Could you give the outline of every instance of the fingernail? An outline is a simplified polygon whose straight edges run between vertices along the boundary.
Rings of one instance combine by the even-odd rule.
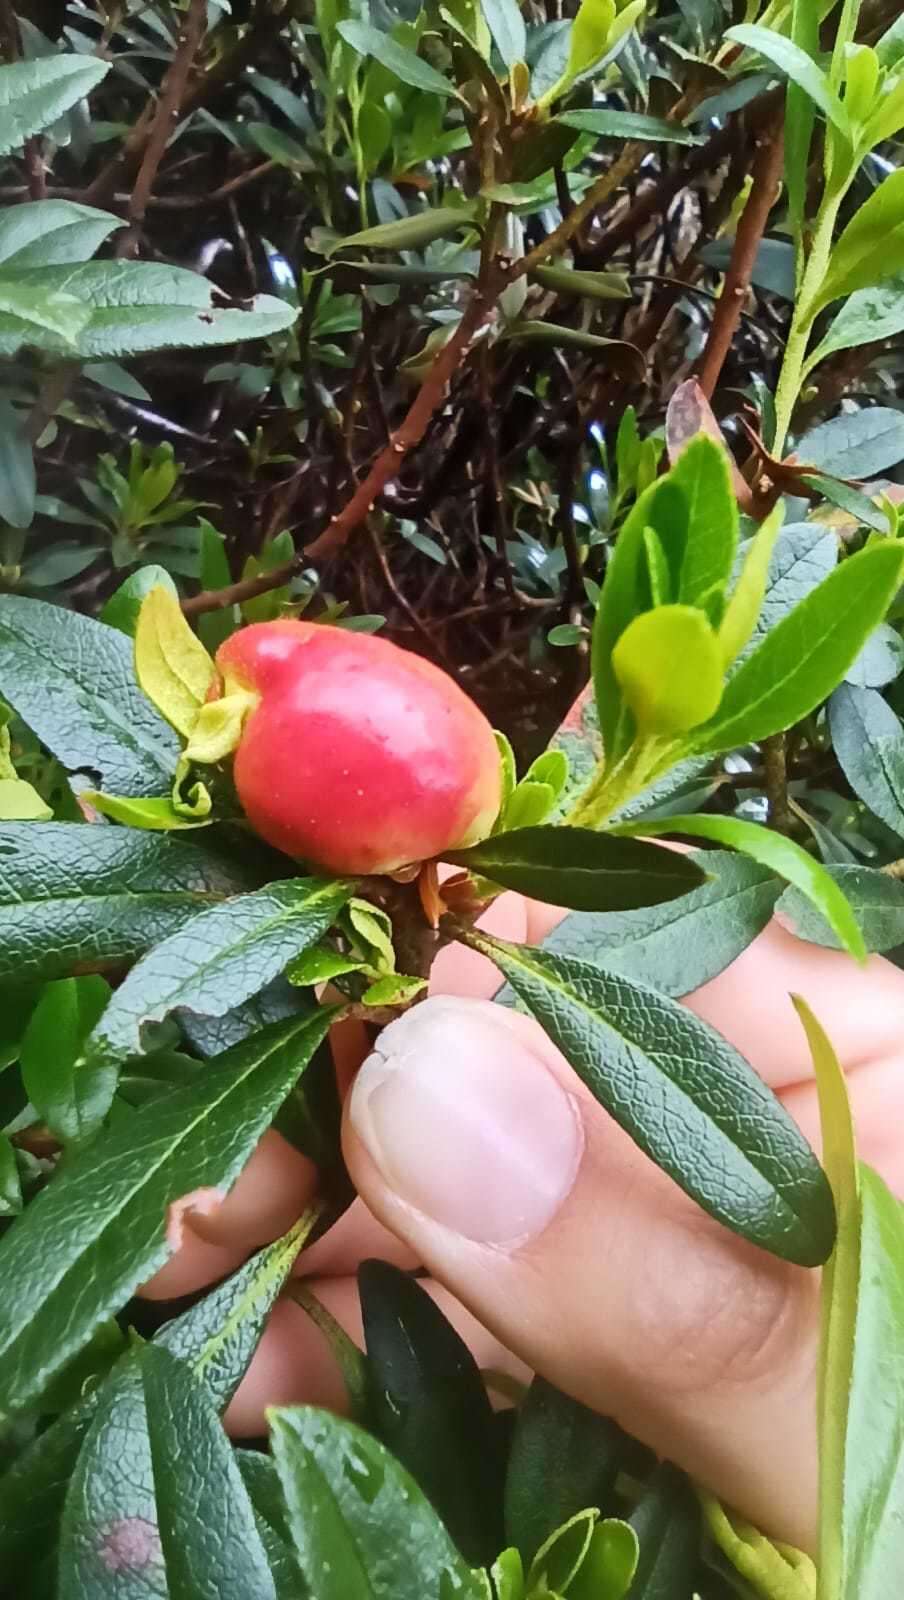
[[[489,1002],[437,996],[421,1003],[386,1028],[358,1074],[350,1100],[350,1122],[386,1182],[401,1199],[447,1229],[478,1243],[497,1245],[521,1244],[539,1234],[554,1217],[573,1186],[583,1147],[583,1132],[576,1104],[537,1052],[498,1018],[498,1008]]]

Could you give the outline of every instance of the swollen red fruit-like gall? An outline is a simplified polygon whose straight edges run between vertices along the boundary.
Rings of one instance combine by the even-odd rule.
[[[384,640],[296,620],[279,620],[241,628],[222,645],[216,658],[225,694],[240,688],[257,698],[244,726],[234,761],[234,778],[240,802],[253,828],[268,842],[293,857],[339,874],[385,873],[478,841],[492,828],[501,800],[500,760],[488,720],[448,676],[432,664]]]

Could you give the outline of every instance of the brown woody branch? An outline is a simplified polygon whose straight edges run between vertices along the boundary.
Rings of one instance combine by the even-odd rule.
[[[745,297],[749,288],[757,255],[781,182],[784,146],[782,121],[776,120],[760,139],[754,160],[750,193],[738,225],[731,256],[722,291],[716,306],[698,373],[698,382],[707,400],[711,398],[740,320]]]

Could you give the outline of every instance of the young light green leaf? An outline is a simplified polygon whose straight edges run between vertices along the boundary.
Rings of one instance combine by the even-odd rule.
[[[175,735],[142,694],[134,677],[131,642],[116,629],[46,602],[5,595],[0,598],[0,693],[70,773],[91,773],[95,786],[138,796],[167,793],[172,783],[179,751]]]
[[[740,1576],[749,1583],[755,1593],[767,1596],[780,1596],[782,1600],[813,1600],[816,1593],[816,1571],[810,1558],[803,1553],[788,1546],[778,1546],[733,1510],[726,1509],[715,1496],[702,1489],[699,1493],[707,1529],[716,1547]]]
[[[548,785],[553,791],[554,797],[557,801],[563,792],[568,781],[569,769],[567,757],[562,750],[550,749],[545,751],[532,762],[525,775],[525,781],[531,781]]]
[[[604,138],[641,141],[645,143],[665,142],[691,147],[703,142],[700,134],[665,119],[639,113],[603,109],[565,111],[552,119],[556,123]]]
[[[337,32],[359,54],[375,59],[403,82],[428,93],[447,97],[462,98],[456,86],[412,51],[399,44],[388,34],[364,22],[342,21],[337,25]]]
[[[115,628],[130,638],[134,639],[143,601],[155,587],[167,590],[172,596],[178,598],[178,592],[175,582],[169,572],[163,567],[152,564],[140,567],[125,580],[106,602],[100,613],[100,621]]]
[[[5,933],[0,947],[0,981],[64,977],[76,969],[102,968],[132,961],[149,947],[168,938],[201,911],[260,883],[254,864],[193,843],[135,831],[72,823],[10,824],[0,826],[0,909]]]
[[[884,952],[904,943],[904,883],[879,869],[851,864],[829,864],[825,869],[841,890],[853,911],[869,952]],[[775,908],[782,923],[790,928],[798,938],[827,948],[840,949],[843,945],[837,934],[807,898],[797,889],[790,887],[785,889]]]
[[[556,795],[552,785],[544,782],[535,782],[524,778],[516,786],[508,800],[499,820],[497,831],[502,832],[538,826],[546,821],[556,804]]]
[[[808,96],[845,138],[850,139],[849,120],[842,103],[831,88],[827,76],[804,50],[785,36],[762,26],[742,24],[726,30],[724,37],[754,51],[769,61]]]
[[[100,83],[109,70],[109,64],[90,55],[62,53],[0,67],[0,156],[21,147],[29,136],[48,128]]]
[[[835,1232],[831,1196],[819,1164],[787,1112],[734,1048],[680,1005],[647,987],[583,962],[507,943],[474,929],[464,941],[491,958],[596,1098],[647,1155],[701,1206],[729,1228],[783,1258],[812,1267],[826,1260]]]
[[[682,550],[675,549],[675,540],[665,542],[671,561],[677,565],[680,558],[680,577],[676,597],[681,603],[706,607],[706,597],[723,589],[731,574],[738,541],[738,513],[736,496],[733,491],[727,449],[701,432],[682,449],[668,476],[670,484],[681,491],[687,506],[686,532]]]
[[[807,359],[804,370],[806,376],[823,360],[839,351],[895,337],[904,330],[904,277],[899,273],[875,285],[852,294],[838,312],[824,337]]]
[[[582,911],[620,911],[639,906],[648,906],[685,895],[701,883],[701,869],[688,857],[634,840],[616,840],[613,836],[590,829],[561,826],[517,829],[492,836],[465,851],[447,853],[448,859],[517,892]]]
[[[167,1209],[173,1201],[199,1188],[229,1188],[327,1032],[336,1011],[320,1007],[312,1014],[270,1026],[215,1060],[198,1080],[157,1097],[151,1117],[132,1117],[105,1131],[92,1146],[75,1155],[0,1240],[0,1266],[6,1291],[0,1304],[0,1407],[10,1410],[29,1405],[90,1337],[94,1329],[164,1263],[173,1248],[167,1237]]]
[[[784,509],[780,502],[764,521],[748,546],[741,571],[731,595],[718,630],[718,639],[725,668],[729,667],[743,651],[752,635],[761,612],[767,587],[774,547],[784,519]]]
[[[308,1406],[270,1410],[271,1445],[287,1505],[290,1528],[303,1574],[317,1585],[318,1600],[398,1600],[408,1594],[421,1600],[486,1600],[485,1587],[459,1554],[438,1517],[412,1478],[374,1438],[353,1424]]]
[[[862,961],[866,955],[862,933],[844,894],[823,866],[794,842],[773,830],[740,818],[705,813],[657,818],[647,816],[641,824],[633,822],[615,825],[613,832],[629,835],[640,832],[646,835],[674,834],[710,839],[717,843],[743,852],[801,891],[826,919],[849,954]]]
[[[569,1600],[624,1600],[630,1590],[634,1593],[632,1582],[638,1565],[639,1549],[638,1537],[632,1525],[618,1518],[612,1517],[600,1520],[594,1528],[580,1567],[568,1588]]]
[[[842,563],[808,596],[770,631],[729,680],[717,711],[709,722],[695,730],[688,742],[688,752],[713,754],[763,739],[794,724],[820,706],[844,676],[874,627],[882,620],[900,582],[904,551],[891,541],[872,545]]]
[[[508,69],[525,59],[527,44],[526,28],[517,0],[480,0],[480,8],[504,65]]]
[[[353,885],[339,880],[295,879],[278,883],[199,913],[186,927],[154,947],[131,971],[117,990],[87,1042],[74,1079],[82,1138],[97,1129],[110,1105],[120,1064],[130,1055],[140,1054],[144,1047],[142,1033],[145,1024],[162,1020],[173,1010],[182,1006],[206,1016],[221,1016],[265,987],[293,958],[314,943],[327,931],[350,896]]]
[[[98,791],[84,790],[79,798],[96,812],[129,827],[153,831],[166,831],[192,829],[209,825],[212,805],[209,795],[202,785],[194,785],[195,789],[201,791],[196,809],[177,810],[170,796],[138,799],[104,794]]]
[[[828,270],[812,308],[814,317],[831,302],[872,286],[904,269],[904,171],[895,171],[885,178],[857,211],[833,245]]]
[[[463,228],[473,226],[476,207],[473,203],[464,206],[427,208],[395,221],[379,224],[331,243],[328,253],[330,257],[347,248],[362,248],[391,251],[419,249],[439,238],[457,233]]]
[[[536,1376],[517,1414],[505,1482],[505,1533],[528,1565],[551,1534],[587,1505],[601,1505],[609,1499],[629,1441],[618,1425],[558,1391],[542,1377]]]
[[[190,735],[216,675],[214,664],[206,649],[191,629],[182,611],[177,597],[165,586],[152,588],[142,602],[135,634],[135,663],[137,679],[143,691],[169,723],[186,738]]]
[[[846,778],[859,798],[893,831],[904,836],[904,729],[898,717],[878,691],[843,684],[832,697],[829,706],[830,725],[834,749]]]
[[[580,1569],[588,1551],[599,1512],[597,1508],[587,1508],[575,1514],[549,1535],[533,1558],[527,1576],[528,1591],[562,1593],[569,1589]]]
[[[490,1575],[494,1600],[524,1600],[525,1591],[524,1567],[519,1551],[514,1547],[510,1547],[500,1553],[490,1569]]]
[[[47,822],[53,818],[53,812],[35,788],[27,781],[14,777],[0,778],[0,822],[13,821]]]
[[[463,1555],[475,1565],[485,1564],[498,1552],[502,1539],[502,1512],[497,1438],[492,1407],[474,1357],[432,1298],[409,1274],[385,1262],[372,1259],[358,1266],[358,1280],[372,1395],[369,1426],[420,1485]],[[436,1449],[438,1437],[443,1439],[443,1450]]]
[[[47,984],[31,1017],[20,1047],[20,1068],[26,1091],[35,1109],[54,1135],[64,1142],[77,1137],[79,1132],[74,1083],[74,1071],[84,1040],[96,1024],[110,997],[110,985],[98,975],[63,979]]]
[[[612,667],[622,695],[631,712],[640,736],[676,735],[689,732],[712,717],[721,700],[724,682],[723,659],[719,640],[704,613],[690,605],[661,605],[634,618],[619,638],[612,652]]]

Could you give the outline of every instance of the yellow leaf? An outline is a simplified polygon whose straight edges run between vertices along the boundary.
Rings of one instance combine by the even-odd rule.
[[[52,819],[53,813],[33,786],[24,780],[14,777],[2,777],[0,781],[0,820],[5,821],[21,820],[47,821]]]
[[[185,755],[190,761],[200,764],[214,764],[224,760],[234,752],[238,745],[246,718],[258,703],[259,696],[246,690],[235,689],[218,699],[205,703],[198,714],[185,750]]]
[[[717,709],[723,692],[724,680],[720,644],[704,613],[689,605],[664,605],[635,617],[620,637],[612,653],[612,667],[623,696],[634,716],[640,735],[675,734],[685,732],[708,720]]]
[[[178,600],[174,595],[161,587],[154,587],[141,604],[135,637],[135,663],[138,680],[143,691],[171,725],[185,737],[192,732],[216,672],[212,659],[183,616]]]

